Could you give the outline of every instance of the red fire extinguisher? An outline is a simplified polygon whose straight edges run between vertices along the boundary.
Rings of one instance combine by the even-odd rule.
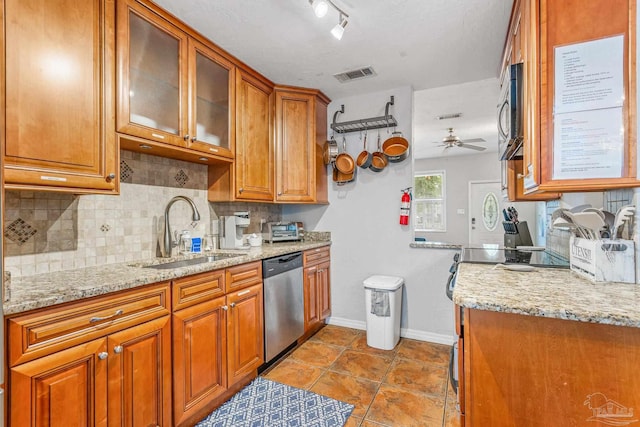
[[[400,225],[409,225],[409,219],[411,204],[411,195],[410,193],[411,187],[402,190],[403,193],[401,198],[400,217],[399,221]]]

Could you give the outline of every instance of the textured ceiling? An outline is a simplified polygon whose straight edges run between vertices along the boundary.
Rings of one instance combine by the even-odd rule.
[[[158,4],[276,83],[318,88],[334,99],[409,85],[417,91],[497,77],[501,54],[513,0],[334,0],[350,17],[341,41],[332,38],[330,30],[338,22],[338,15],[332,8],[324,18],[317,18],[307,0],[155,0]],[[371,65],[378,75],[373,78],[343,83],[338,82],[332,74]],[[464,138],[476,137],[476,131],[470,129],[469,135],[458,135]],[[495,128],[495,113],[492,108],[491,113]],[[416,112],[422,108],[416,99]]]

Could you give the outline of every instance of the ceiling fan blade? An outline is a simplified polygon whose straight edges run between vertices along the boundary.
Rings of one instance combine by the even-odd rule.
[[[485,142],[487,141],[481,138],[473,138],[471,139],[462,140],[459,142],[466,143],[474,143]]]
[[[482,151],[486,150],[486,147],[474,146],[475,145],[462,144],[457,145],[462,148],[466,148],[478,151]]]

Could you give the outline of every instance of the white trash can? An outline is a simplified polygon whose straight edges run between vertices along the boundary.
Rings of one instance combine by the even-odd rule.
[[[402,287],[404,283],[404,279],[400,277],[378,275],[374,275],[364,280],[366,320],[367,345],[378,349],[389,350],[393,349],[398,342],[400,337],[400,328],[402,297]]]

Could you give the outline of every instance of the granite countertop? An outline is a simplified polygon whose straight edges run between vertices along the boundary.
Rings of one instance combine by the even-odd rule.
[[[179,268],[165,269],[142,268],[146,265],[157,264],[188,258],[200,257],[208,254],[196,254],[186,257],[178,257],[162,259],[158,258],[149,260],[106,265],[16,278],[12,278],[9,285],[11,298],[2,305],[6,316],[31,310],[105,294],[200,273],[224,268],[294,252],[307,250],[330,245],[330,241],[304,241],[302,242],[293,242],[266,244],[246,250],[220,250],[213,253],[236,253],[241,256]]]
[[[640,285],[624,283],[593,283],[568,269],[550,268],[537,268],[530,272],[516,272],[494,267],[489,264],[460,263],[458,269],[453,296],[454,303],[467,308],[596,323],[635,327],[640,327]]]
[[[440,249],[449,249],[458,250],[462,249],[462,245],[444,242],[432,242],[434,241],[418,242],[414,241],[410,243],[410,248],[417,248]]]

